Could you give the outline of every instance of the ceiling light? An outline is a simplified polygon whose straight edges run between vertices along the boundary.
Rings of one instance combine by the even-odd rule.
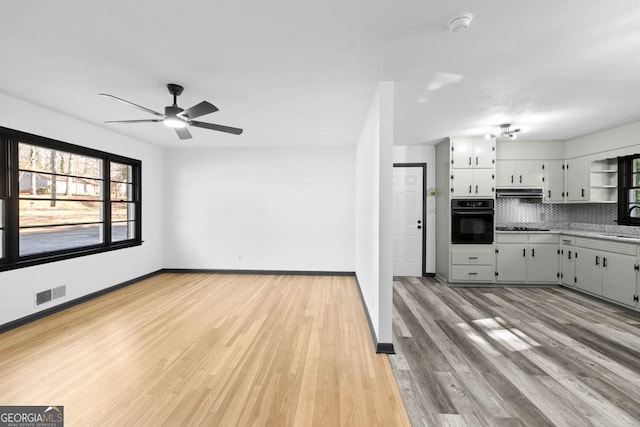
[[[187,122],[176,117],[166,117],[163,121],[164,124],[169,127],[176,128],[184,128],[187,126]]]
[[[473,14],[467,12],[453,17],[448,21],[448,28],[455,34],[459,34],[465,31],[469,26],[473,18]]]
[[[489,139],[496,137],[504,137],[509,138],[513,140],[517,138],[516,132],[517,133],[521,132],[521,129],[515,129],[511,130],[511,124],[501,124],[500,127],[500,132],[497,134],[487,134],[484,138]]]

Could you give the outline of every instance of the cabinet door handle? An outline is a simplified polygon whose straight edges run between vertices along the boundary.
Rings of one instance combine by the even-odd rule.
[[[531,256],[534,257],[535,257],[535,250],[533,247],[531,250]]]
[[[475,160],[475,164],[478,165],[478,156],[476,156]]]
[[[473,165],[472,164],[472,157],[469,157],[469,166]]]
[[[607,261],[606,257],[603,257],[603,268],[607,268]]]
[[[514,175],[511,175],[511,183],[514,183]]]
[[[475,188],[475,192],[477,195],[478,191],[478,185],[476,185]]]
[[[469,192],[471,195],[472,191],[472,185],[469,185]]]
[[[526,257],[526,248],[523,248],[523,257]]]
[[[581,190],[581,197],[585,197],[585,190],[583,187]]]
[[[569,260],[572,259],[571,252],[569,249],[568,254],[568,258]]]
[[[600,262],[600,258],[601,257],[597,256],[595,258],[595,265],[598,266],[599,266]]]
[[[467,258],[470,260],[476,260],[479,258],[477,257],[471,257],[471,256]]]
[[[519,178],[519,183],[522,183],[522,175],[520,175]]]
[[[476,275],[479,273],[475,272],[470,272],[467,274],[472,275]]]
[[[549,189],[548,194],[548,198],[551,198],[551,192]]]

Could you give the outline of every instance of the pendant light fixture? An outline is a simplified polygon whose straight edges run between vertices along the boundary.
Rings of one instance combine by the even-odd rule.
[[[487,134],[484,138],[489,139],[496,137],[501,137],[508,138],[512,140],[516,139],[517,135],[516,134],[522,131],[521,130],[520,128],[511,130],[511,124],[501,124],[500,127],[500,132],[497,134]]]

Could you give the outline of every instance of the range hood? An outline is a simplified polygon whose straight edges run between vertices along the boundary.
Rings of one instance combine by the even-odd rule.
[[[532,188],[496,188],[496,198],[510,198],[533,199],[543,199],[543,189],[539,187]]]

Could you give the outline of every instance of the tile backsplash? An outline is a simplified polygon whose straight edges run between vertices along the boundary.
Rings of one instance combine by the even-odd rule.
[[[545,227],[555,229],[576,229],[612,233],[622,233],[640,236],[640,227],[620,226],[616,225],[617,215],[617,204],[613,203],[544,204],[537,200],[503,198],[496,199],[495,210],[495,225],[510,226],[528,226]]]

